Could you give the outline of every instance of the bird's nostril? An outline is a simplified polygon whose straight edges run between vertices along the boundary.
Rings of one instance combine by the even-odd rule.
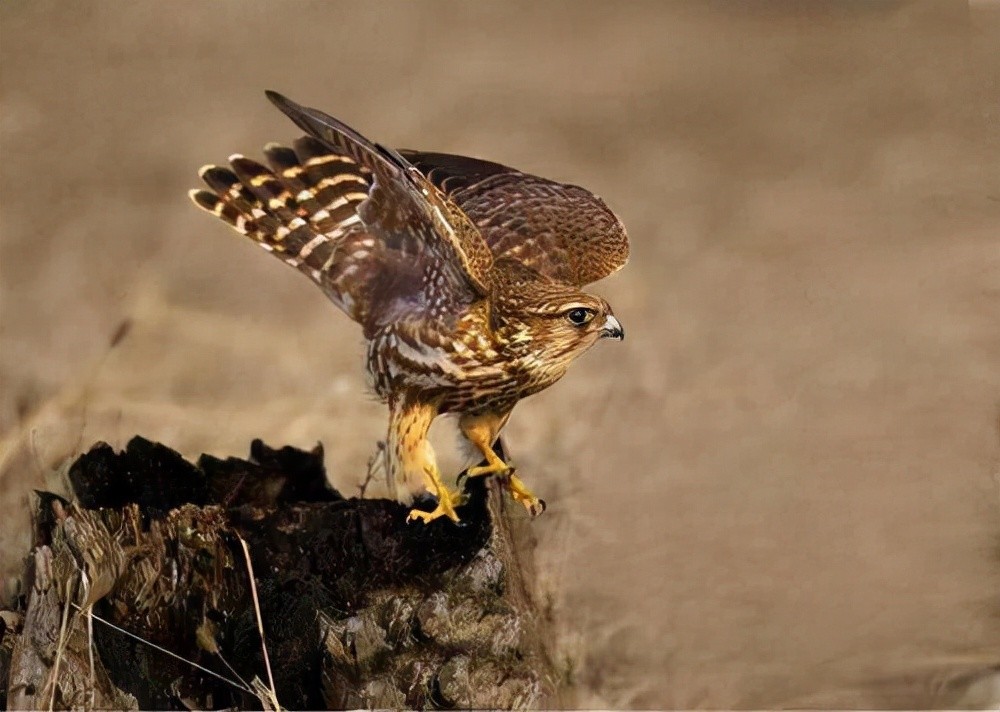
[[[602,337],[614,338],[620,340],[624,340],[624,331],[622,326],[618,320],[613,315],[609,315],[602,326],[600,333]]]

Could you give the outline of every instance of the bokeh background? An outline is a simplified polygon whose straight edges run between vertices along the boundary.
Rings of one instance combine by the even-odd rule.
[[[9,0],[0,5],[0,320],[0,544],[4,572],[15,573],[27,547],[27,497],[35,488],[63,488],[66,462],[99,438],[120,446],[138,432],[188,454],[244,455],[252,438],[309,447],[322,440],[333,483],[353,492],[385,427],[385,411],[365,392],[360,332],[305,279],[191,206],[186,196],[200,165],[299,135],[262,97],[265,87],[326,110],[389,145],[472,154],[592,188],[623,217],[634,244],[630,266],[594,288],[610,300],[629,333],[625,343],[601,343],[558,385],[518,406],[507,432],[516,463],[550,509],[536,523],[542,599],[558,617],[560,654],[574,671],[580,707],[971,707],[1000,700],[1000,517],[997,489],[1000,333],[1000,7],[983,2],[608,2],[85,2]]]

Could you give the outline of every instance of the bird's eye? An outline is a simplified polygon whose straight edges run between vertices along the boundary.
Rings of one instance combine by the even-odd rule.
[[[574,308],[566,313],[566,317],[574,326],[583,326],[592,320],[596,313],[590,309],[579,307],[581,308]]]

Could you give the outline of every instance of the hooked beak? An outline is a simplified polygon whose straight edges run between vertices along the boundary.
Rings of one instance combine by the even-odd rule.
[[[609,314],[599,332],[602,338],[607,337],[622,340],[624,339],[624,331],[622,326],[615,316]]]

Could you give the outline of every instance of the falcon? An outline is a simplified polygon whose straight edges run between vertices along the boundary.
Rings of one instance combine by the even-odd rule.
[[[390,408],[384,462],[391,493],[405,502],[426,490],[437,499],[433,511],[411,510],[408,518],[429,522],[443,516],[458,522],[457,508],[464,495],[446,486],[427,435],[433,419],[444,414],[456,414],[460,431],[480,465],[467,470],[467,476],[500,475],[513,498],[536,516],[545,506],[492,448],[517,402],[559,381],[573,361],[602,338],[624,339],[623,329],[607,301],[580,288],[620,269],[628,261],[629,243],[623,224],[601,199],[581,187],[550,181],[500,164],[464,156],[389,148],[373,142],[332,116],[298,104],[272,91],[266,96],[306,134],[290,147],[269,143],[264,150],[267,166],[237,154],[229,158],[229,167],[204,166],[199,174],[209,189],[191,190],[192,201],[314,281],[329,299],[362,327],[367,346],[366,365],[374,392]]]

